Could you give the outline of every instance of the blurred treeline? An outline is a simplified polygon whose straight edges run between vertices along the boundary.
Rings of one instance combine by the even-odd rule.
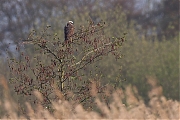
[[[122,59],[117,61],[110,56],[108,56],[101,61],[95,63],[95,66],[99,67],[102,73],[101,79],[103,84],[111,84],[117,87],[123,87],[126,85],[131,84],[136,85],[140,93],[145,101],[148,101],[147,91],[151,88],[147,85],[146,77],[151,76],[156,77],[159,85],[163,87],[163,93],[167,98],[179,100],[179,69],[178,58],[179,54],[178,49],[178,34],[179,4],[179,0],[105,0],[1,0],[0,9],[0,54],[1,56],[0,67],[1,74],[5,76],[8,81],[11,74],[8,68],[7,59],[6,57],[18,56],[17,52],[15,52],[15,47],[18,46],[24,51],[33,56],[34,52],[26,46],[21,44],[23,39],[27,38],[29,32],[34,29],[40,31],[47,25],[52,25],[52,31],[62,40],[64,40],[63,29],[64,26],[68,20],[73,20],[76,28],[77,28],[86,24],[89,19],[93,20],[94,22],[98,22],[102,20],[106,22],[107,26],[104,32],[107,37],[119,37],[123,35],[123,33],[127,33],[127,40],[121,50],[123,54]],[[95,69],[93,65],[89,69]],[[85,71],[88,77],[89,71]],[[12,95],[16,98],[18,96]],[[13,87],[12,92],[13,94]]]

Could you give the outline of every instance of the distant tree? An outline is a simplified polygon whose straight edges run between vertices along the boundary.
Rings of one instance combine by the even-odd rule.
[[[174,37],[178,34],[179,24],[179,0],[162,0],[159,2],[155,1],[150,1],[148,0],[142,9],[140,9],[142,12],[140,16],[139,17],[138,22],[142,27],[142,28],[146,30],[146,34],[152,35],[153,29],[156,28],[156,32],[159,38],[162,38],[162,36],[166,36],[168,38]],[[147,7],[150,6],[152,7]]]
[[[145,35],[152,36],[157,35],[160,40],[163,36],[166,36],[167,38],[174,37],[178,34],[179,26],[179,20],[178,20],[180,16],[179,15],[179,0],[146,0],[142,1],[136,0],[106,0],[102,1],[102,3],[104,6],[103,9],[110,8],[112,9],[117,8],[113,6],[119,6],[119,9],[122,9],[123,12],[126,13],[128,23],[129,23],[133,20],[134,22],[135,20],[136,26],[133,27],[136,27],[138,31],[139,29],[139,34],[142,35],[147,34]]]

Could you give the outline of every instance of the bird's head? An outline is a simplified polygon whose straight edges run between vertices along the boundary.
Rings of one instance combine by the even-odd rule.
[[[68,21],[67,25],[65,26],[73,25],[73,21]]]
[[[68,25],[72,26],[73,25],[73,21],[68,21],[66,25],[66,26],[70,26]]]
[[[73,21],[69,21],[68,23],[73,24]]]

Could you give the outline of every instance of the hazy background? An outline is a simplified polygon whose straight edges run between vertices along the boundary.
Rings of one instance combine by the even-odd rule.
[[[54,33],[58,33],[59,38],[63,39],[64,41],[63,28],[67,21],[73,20],[76,28],[87,23],[87,20],[92,19],[96,23],[102,20],[106,22],[108,26],[105,30],[106,36],[111,37],[116,36],[114,37],[122,36],[125,31],[127,34],[127,40],[122,48],[122,52],[124,56],[122,59],[116,62],[112,57],[108,57],[99,63],[95,63],[101,68],[103,72],[102,83],[107,84],[116,84],[116,87],[123,87],[130,84],[137,86],[139,93],[146,102],[149,100],[147,92],[150,88],[147,84],[146,76],[152,76],[157,78],[159,85],[163,87],[163,94],[169,99],[179,100],[179,62],[178,64],[179,56],[179,44],[179,1],[177,0],[1,0],[0,3],[0,73],[8,80],[10,77],[10,71],[8,67],[7,59],[14,56],[18,57],[18,53],[15,49],[17,45],[23,49],[20,49],[33,56],[34,53],[21,44],[23,39],[26,39],[30,31],[34,29],[40,31],[47,25],[51,25]],[[10,88],[14,99],[18,99],[18,95],[14,94],[13,87]],[[1,90],[0,94],[2,94]]]

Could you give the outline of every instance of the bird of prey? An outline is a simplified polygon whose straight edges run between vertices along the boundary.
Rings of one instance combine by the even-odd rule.
[[[69,21],[64,28],[64,33],[65,41],[72,41],[72,37],[74,33],[74,26],[73,21]]]

